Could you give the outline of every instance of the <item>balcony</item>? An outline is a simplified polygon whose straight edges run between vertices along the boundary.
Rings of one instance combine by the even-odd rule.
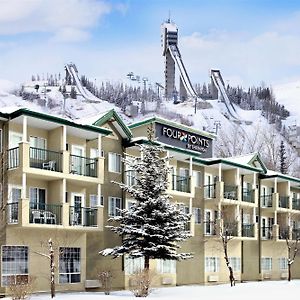
[[[223,226],[223,234],[226,234],[226,236],[238,236],[238,222],[230,222],[224,221]]]
[[[300,199],[294,198],[292,200],[292,209],[296,210],[300,210]]]
[[[38,148],[30,147],[30,167],[35,168],[37,168],[51,171],[62,172],[62,153],[44,149]]]
[[[58,204],[54,204],[36,203],[30,202],[29,215],[29,223],[34,224],[40,224],[57,225],[61,225],[62,223],[62,205]]]
[[[7,165],[7,169],[10,169],[19,167],[19,160],[20,162],[19,153],[19,147],[14,147],[16,148],[12,148],[8,150],[7,151],[7,161],[8,159]]]
[[[233,186],[224,184],[224,194],[223,194],[225,199],[238,200],[237,186]]]
[[[71,206],[69,211],[70,217],[70,226],[77,226],[96,227],[97,225],[97,214],[98,210],[97,208],[77,207]]]
[[[181,192],[190,193],[190,178],[188,177],[180,176],[176,175],[172,175],[172,190],[178,191]]]
[[[254,225],[256,224],[242,224],[242,237],[254,237]]]
[[[203,222],[204,228],[204,235],[209,236],[216,235],[216,222],[214,221],[205,221]]]
[[[270,195],[261,195],[261,207],[272,207],[272,194],[268,194]]]
[[[95,158],[90,158],[74,155],[70,155],[70,174],[74,174],[92,177],[97,177],[97,159]]]
[[[246,202],[253,203],[255,202],[254,195],[254,190],[245,189],[245,187],[242,192],[242,201]]]
[[[205,185],[203,186],[204,190],[204,198],[216,198],[216,184],[208,184],[210,185]]]
[[[267,240],[271,240],[273,237],[272,226],[262,226],[261,229],[261,235],[262,239]]]
[[[17,224],[18,222],[18,215],[19,203],[17,202],[13,203],[8,203],[6,207],[6,211],[7,223],[10,224]]]
[[[279,207],[282,208],[289,208],[289,196],[279,196]]]
[[[289,227],[287,226],[279,226],[279,239],[284,240],[289,239]]]

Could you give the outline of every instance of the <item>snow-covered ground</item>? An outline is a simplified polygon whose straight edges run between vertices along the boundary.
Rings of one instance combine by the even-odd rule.
[[[220,299],[225,300],[242,300],[264,299],[281,300],[288,297],[297,299],[300,294],[300,280],[295,280],[290,282],[284,281],[272,281],[254,282],[240,283],[233,287],[228,284],[209,286],[192,286],[170,287],[160,288],[154,289],[148,298],[153,299],[177,300],[188,299],[209,299],[216,300]],[[136,299],[130,291],[115,291],[108,295],[104,295],[104,293],[97,292],[75,293],[57,293],[55,299],[72,300],[97,300],[106,299],[117,300]],[[30,298],[33,300],[46,300],[50,299],[50,294],[42,294],[40,295],[34,295]]]

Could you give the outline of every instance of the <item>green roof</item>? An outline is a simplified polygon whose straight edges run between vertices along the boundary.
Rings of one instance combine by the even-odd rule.
[[[160,123],[166,125],[172,126],[186,131],[191,132],[205,136],[209,138],[214,139],[216,136],[213,134],[196,129],[189,126],[183,125],[179,123],[162,118],[158,117],[151,117],[153,118],[146,119],[142,121],[135,123],[132,124],[128,126],[130,129],[145,125],[153,123]]]
[[[101,126],[105,124],[108,121],[113,118],[118,124],[121,128],[126,136],[130,139],[132,136],[131,130],[129,128],[123,121],[113,108],[112,109],[102,116],[96,121],[92,124],[96,126]]]
[[[107,135],[111,134],[111,130],[101,128],[96,126],[90,125],[85,125],[79,124],[69,120],[51,115],[43,113],[32,111],[28,109],[24,108],[17,110],[9,114],[4,113],[0,113],[0,116],[7,118],[9,120],[11,120],[23,115],[28,116],[29,116],[40,119],[57,123],[64,125],[73,127],[90,131],[103,134],[103,135]]]

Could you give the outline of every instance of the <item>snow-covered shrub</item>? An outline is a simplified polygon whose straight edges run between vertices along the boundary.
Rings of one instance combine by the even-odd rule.
[[[33,291],[35,280],[35,278],[31,276],[25,277],[18,276],[14,275],[16,276],[11,277],[12,279],[10,284],[9,285],[8,290],[9,288],[9,293],[11,296],[12,300],[21,300],[29,298]]]
[[[146,297],[150,294],[151,290],[151,286],[153,279],[155,275],[154,273],[147,269],[143,269],[143,270],[135,272],[133,275],[131,275],[129,279],[130,285],[129,290],[133,293],[135,297]]]
[[[100,281],[104,290],[104,293],[107,295],[109,295],[111,290],[112,284],[112,275],[110,271],[106,270],[104,271],[100,271],[98,274],[99,281]]]

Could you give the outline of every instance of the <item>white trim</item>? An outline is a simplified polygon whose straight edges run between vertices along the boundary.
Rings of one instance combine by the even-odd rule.
[[[76,196],[80,196],[82,200],[81,203],[81,207],[85,207],[85,194],[83,193],[76,193],[72,192],[71,195],[71,202],[70,200],[71,206],[74,206],[74,197]]]

